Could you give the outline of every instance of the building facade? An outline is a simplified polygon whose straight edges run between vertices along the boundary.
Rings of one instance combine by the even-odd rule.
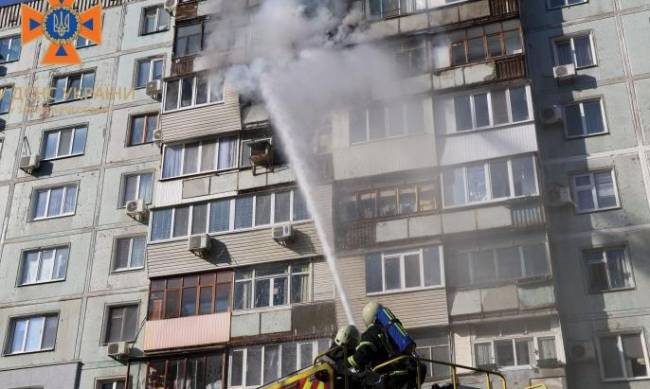
[[[544,384],[549,388],[642,388],[648,381],[645,233],[650,206],[643,84],[647,74],[643,46],[650,6],[641,0],[368,0],[345,5],[364,12],[355,27],[363,38],[354,43],[382,48],[400,65],[398,87],[333,113],[313,152],[322,165],[316,202],[334,247],[341,280],[357,326],[362,327],[361,309],[370,300],[389,305],[414,337],[422,357],[502,371],[512,388]],[[307,365],[328,347],[338,327],[348,323],[314,220],[264,101],[241,92],[223,76],[231,67],[254,61],[254,33],[244,39],[214,39],[223,31],[245,30],[261,7],[261,1],[103,1],[103,43],[77,40],[82,66],[41,66],[45,42],[20,46],[19,6],[0,7],[0,211],[3,216],[0,246],[0,341],[0,386],[10,388],[247,388],[260,386]],[[428,363],[427,381],[448,381],[448,368]],[[484,378],[462,370],[461,383],[481,387]],[[28,3],[43,11],[45,1]],[[96,4],[78,2],[79,10]]]

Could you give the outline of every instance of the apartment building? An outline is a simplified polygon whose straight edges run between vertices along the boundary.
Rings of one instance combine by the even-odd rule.
[[[151,203],[154,178],[159,176],[160,149],[153,142],[153,130],[157,127],[160,103],[147,95],[144,88],[148,81],[162,78],[164,69],[170,66],[170,49],[173,39],[170,19],[159,1],[103,1],[102,43],[98,45],[81,37],[73,42],[83,63],[73,66],[41,65],[48,43],[41,39],[21,47],[19,4],[0,8],[0,88],[3,92],[0,113],[0,194],[2,233],[0,240],[0,331],[2,342],[0,361],[0,386],[4,388],[125,388],[126,366],[110,358],[107,345],[113,342],[134,341],[134,348],[142,348],[141,323],[146,319],[149,284],[145,254],[147,225],[127,216],[125,204],[136,199]],[[47,8],[46,1],[34,1],[27,4],[41,11]],[[96,3],[80,1],[75,5],[78,10],[85,10]]]
[[[522,18],[531,54],[528,63],[537,105],[540,147],[545,185],[547,189],[550,243],[567,355],[569,388],[646,388],[650,374],[648,354],[648,263],[647,258],[648,184],[647,131],[649,120],[647,107],[649,103],[647,45],[650,11],[648,1],[613,1],[601,0],[555,1],[522,1]]]

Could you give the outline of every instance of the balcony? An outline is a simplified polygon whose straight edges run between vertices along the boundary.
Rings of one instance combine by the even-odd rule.
[[[169,349],[194,347],[225,343],[229,341],[230,337],[230,321],[231,317],[230,313],[218,313],[214,314],[183,317],[170,319],[147,321],[144,328],[144,352],[160,351]]]
[[[478,86],[486,83],[506,81],[516,79],[525,78],[526,74],[525,59],[525,54],[516,54],[507,57],[491,60],[487,62],[477,63],[457,66],[435,70],[432,74],[432,86],[434,90],[441,90],[474,86]]]

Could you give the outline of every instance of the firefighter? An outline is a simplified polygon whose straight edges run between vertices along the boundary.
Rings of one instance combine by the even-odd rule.
[[[346,359],[354,353],[359,343],[359,332],[355,326],[351,325],[348,325],[339,329],[334,340],[335,346],[327,352],[327,356],[331,358],[334,362],[334,367],[337,372],[334,383],[334,389],[355,388],[359,386],[358,382],[354,381],[354,377],[350,373],[346,364]]]

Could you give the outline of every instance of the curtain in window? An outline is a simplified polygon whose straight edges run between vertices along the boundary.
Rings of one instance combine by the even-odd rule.
[[[182,152],[183,147],[182,146],[169,146],[165,148],[165,152],[163,166],[163,170],[162,174],[163,178],[178,176],[181,174]]]
[[[209,232],[215,232],[226,231],[229,229],[230,221],[230,200],[218,200],[210,203],[210,211]]]
[[[44,150],[44,159],[52,158],[57,156],[57,145],[59,132],[50,132],[46,134]]]
[[[151,232],[152,240],[168,239],[170,237],[171,229],[172,209],[166,209],[164,210],[158,210],[153,213]]]
[[[444,199],[447,206],[465,204],[465,186],[463,170],[462,168],[457,168],[452,170],[448,170],[443,173],[444,191]]]
[[[48,194],[48,190],[42,190],[37,192],[36,197],[36,205],[34,209],[34,217],[36,218],[41,217],[45,217],[46,215],[46,206]]]
[[[511,161],[515,196],[525,196],[538,193],[537,192],[533,159],[531,157],[515,158]]]
[[[468,166],[466,169],[466,175],[468,195],[468,202],[477,202],[487,200],[488,198],[486,182],[485,168],[482,163],[478,165]]]
[[[597,191],[598,204],[599,208],[606,208],[616,206],[616,202],[617,203],[612,174],[613,173],[608,171],[594,174],[595,179],[595,183]]]
[[[63,247],[56,249],[56,255],[54,263],[53,273],[52,278],[55,279],[64,279],[67,267],[69,254],[69,250],[67,247]]]
[[[87,132],[87,127],[80,127],[75,129],[74,138],[72,148],[72,154],[78,154],[83,153],[85,145]]]
[[[49,200],[47,216],[56,216],[62,214],[62,204],[64,192],[63,186],[58,188],[54,188],[50,190],[50,196]]]
[[[36,281],[37,276],[38,272],[39,258],[39,251],[33,251],[31,252],[27,252],[24,257],[22,273],[21,284],[32,283]]]
[[[131,256],[131,267],[136,268],[144,266],[145,249],[146,241],[145,237],[135,237],[131,239],[133,239]]]
[[[280,345],[266,345],[264,348],[264,383],[270,382],[279,378],[280,364]]]
[[[309,301],[309,274],[300,274],[292,276],[291,285],[291,303],[300,303]]]
[[[40,271],[38,281],[48,281],[52,280],[52,275],[54,264],[55,255],[54,254],[54,250],[42,250],[41,255]]]
[[[71,185],[66,187],[65,203],[64,202],[63,212],[66,213],[74,212],[76,203],[77,191],[77,186],[75,185]]]
[[[24,351],[36,351],[41,349],[43,336],[45,327],[45,317],[33,317],[29,319],[29,323],[27,331],[26,343],[25,346]]]
[[[423,270],[424,286],[442,285],[442,275],[440,269],[440,253],[439,249],[436,245],[435,247],[430,247],[424,248],[423,253]]]
[[[621,288],[627,286],[627,279],[626,275],[625,262],[625,251],[622,249],[610,249],[606,251],[608,272],[609,274],[610,288]]]
[[[140,176],[140,189],[139,198],[144,200],[146,203],[150,203],[152,200],[153,176],[152,174],[144,174]]]
[[[624,376],[620,360],[620,353],[618,347],[618,336],[607,336],[600,339],[602,358],[601,356],[604,372],[604,376],[607,378],[620,378]]]
[[[492,363],[491,352],[491,343],[478,343],[480,344],[475,344],[476,364],[478,367],[490,365]]]
[[[16,319],[14,322],[11,347],[10,350],[11,353],[19,352],[23,351],[23,343],[25,339],[27,329],[28,319]]]
[[[556,42],[556,51],[557,55],[558,65],[564,65],[573,63],[573,56],[571,46],[569,39],[564,41]]]
[[[245,373],[246,375],[246,386],[253,386],[260,385],[262,379],[261,375],[262,359],[262,347],[251,347],[247,349],[247,368]]]
[[[125,238],[123,239],[118,239],[116,244],[117,244],[115,261],[114,265],[115,269],[123,269],[128,268],[129,264],[128,262],[130,250],[130,244],[131,238]]]
[[[574,38],[574,42],[576,59],[576,65],[579,67],[593,65],[594,61],[592,54],[590,38],[589,36],[583,36]]]
[[[605,131],[600,101],[591,101],[583,103],[583,106],[586,123],[586,128],[587,134],[591,134],[600,133]]]
[[[236,164],[236,153],[237,137],[226,137],[219,139],[218,164],[218,170],[233,168]]]

